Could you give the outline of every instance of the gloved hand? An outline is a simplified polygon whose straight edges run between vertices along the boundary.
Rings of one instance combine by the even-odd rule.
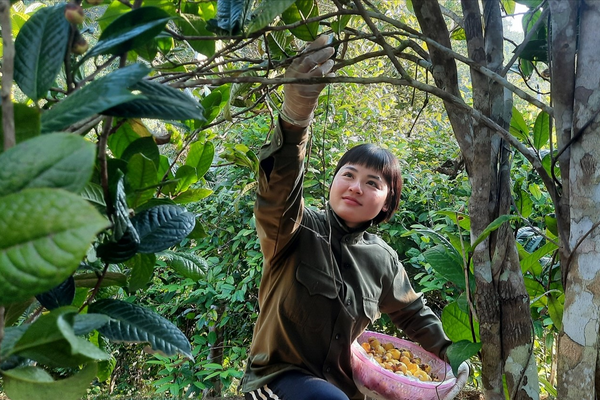
[[[327,84],[324,83],[320,84],[284,84],[284,100],[282,108],[281,116],[283,120],[298,126],[305,127],[309,125],[314,115],[314,111],[317,105],[319,94]],[[330,35],[324,35],[319,37],[304,50],[302,55],[294,60],[285,73],[285,78],[307,78],[314,77],[335,76],[329,73],[335,63],[329,58],[336,52],[332,46],[326,47],[330,39]]]
[[[456,383],[449,392],[442,400],[453,400],[455,397],[462,389],[465,385],[468,378],[470,374],[470,367],[466,361],[459,365],[456,378]]]

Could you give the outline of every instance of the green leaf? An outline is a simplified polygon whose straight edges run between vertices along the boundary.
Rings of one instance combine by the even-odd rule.
[[[189,151],[186,160],[185,164],[193,167],[196,169],[197,177],[202,178],[206,173],[209,169],[213,161],[214,155],[214,144],[211,142],[202,143],[200,142],[195,142],[189,147]]]
[[[141,7],[130,11],[120,16],[104,29],[98,40],[97,44],[85,54],[80,63],[89,58],[104,54],[110,54],[119,55],[134,49],[139,46],[150,41],[162,31],[171,17],[163,10],[157,7]]]
[[[205,277],[208,270],[208,264],[205,259],[189,253],[168,251],[161,252],[161,255],[167,258],[167,265],[171,266],[172,269],[179,274],[187,278],[197,281]]]
[[[41,114],[36,108],[30,107],[24,104],[17,103],[13,103],[15,124],[15,138],[17,144],[37,136],[40,134],[41,124]],[[0,112],[0,153],[4,151],[2,117]]]
[[[473,251],[477,246],[480,243],[488,237],[491,233],[499,228],[503,224],[510,221],[514,220],[518,220],[519,218],[518,216],[510,215],[501,215],[489,224],[479,236],[473,243],[470,247],[470,251]]]
[[[182,35],[187,36],[212,36],[215,34],[208,30],[206,21],[212,18],[200,17],[196,15],[186,13],[181,15],[181,17],[175,21],[180,30]],[[197,52],[206,56],[209,57],[215,54],[215,41],[211,40],[188,40],[189,45]]]
[[[461,310],[457,302],[452,302],[443,308],[441,320],[444,330],[448,337],[454,342],[458,342],[464,340],[471,342],[473,342],[473,337],[469,315],[465,312]],[[479,325],[477,321],[473,320],[475,336],[475,342],[479,342]]]
[[[141,212],[132,218],[132,222],[140,238],[140,246],[138,251],[141,253],[153,253],[165,250],[181,241],[193,230],[195,223],[195,218],[193,214],[178,206],[164,205],[160,205]]]
[[[37,137],[26,141],[0,154],[0,197],[5,195],[29,188],[61,188],[73,192],[79,192],[84,188],[92,175],[95,159],[95,146],[90,142],[76,135],[57,133]]]
[[[35,101],[45,97],[49,89],[54,83],[57,75],[62,67],[67,49],[70,25],[64,15],[65,3],[50,7],[41,8],[24,24],[15,40],[14,78],[17,84],[24,93]]]
[[[117,241],[107,241],[97,246],[96,251],[96,255],[105,262],[110,263],[120,263],[128,260],[134,256],[137,252],[139,247],[139,238],[135,232],[134,234],[134,228],[130,227]]]
[[[74,318],[73,325],[73,329],[76,335],[82,336],[90,333],[93,331],[98,329],[108,323],[111,319],[107,316],[102,314],[89,314],[76,314]]]
[[[261,2],[253,12],[253,19],[248,28],[248,33],[253,33],[265,27],[273,21],[278,16],[288,9],[296,0],[266,0]]]
[[[108,139],[108,147],[112,153],[115,158],[122,158],[122,154],[129,145],[141,137],[134,129],[130,120],[128,120],[120,125],[118,129],[115,133],[110,135]]]
[[[25,300],[32,296],[49,290],[61,283],[75,271],[97,233],[109,225],[107,220],[99,214],[93,206],[79,196],[61,189],[27,189],[20,192],[0,197],[0,270],[0,304]]]
[[[464,28],[460,27],[455,29],[451,32],[450,38],[454,40],[462,40],[462,41],[466,40],[466,34]]]
[[[102,212],[105,209],[106,205],[104,198],[103,188],[98,184],[89,181],[86,185],[79,193],[81,197],[85,199],[96,206],[97,209]]]
[[[104,111],[103,114],[119,117],[132,118],[146,118],[168,120],[182,120],[193,119],[204,120],[203,111],[202,106],[192,98],[181,91],[164,84],[153,81],[143,80],[133,85],[130,89],[142,93],[137,99],[127,102],[125,102]]]
[[[526,141],[529,135],[529,128],[525,122],[522,115],[519,110],[513,107],[512,111],[512,115],[510,127],[510,133],[522,141]]]
[[[533,202],[527,192],[523,190],[519,187],[515,187],[515,205],[520,214],[525,218],[529,217],[533,211]]]
[[[133,64],[117,70],[94,81],[73,93],[47,111],[42,114],[42,133],[62,130],[79,121],[122,103],[136,99],[136,96],[127,89],[147,75],[150,69],[142,64]]]
[[[100,288],[109,287],[127,287],[127,276],[121,273],[113,272],[107,272],[101,282],[99,286]],[[97,273],[84,273],[82,274],[78,274],[74,276],[76,286],[79,287],[90,288],[94,288],[97,284],[100,277]]]
[[[521,267],[522,271],[530,271],[534,276],[538,276],[542,273],[542,268],[539,262],[539,260],[556,250],[558,248],[557,245],[551,242],[548,242],[526,257],[521,260]]]
[[[129,158],[127,172],[125,176],[133,192],[128,197],[128,202],[133,209],[152,198],[156,190],[154,188],[158,183],[157,171],[156,164],[142,154],[138,153]]]
[[[544,218],[547,230],[555,236],[558,236],[557,220],[555,216],[546,215]]]
[[[318,6],[316,2],[312,0],[296,0],[288,9],[283,12],[281,16],[285,24],[291,24],[300,21],[304,21],[309,18],[314,17],[319,15]],[[313,22],[308,24],[304,24],[296,28],[290,29],[290,32],[295,36],[301,40],[309,42],[314,40],[318,37],[319,23],[317,22]]]
[[[534,135],[534,147],[538,150],[549,144],[550,130],[550,117],[547,112],[541,111],[538,115],[535,122],[533,131]]]
[[[154,163],[158,167],[160,160],[160,152],[156,143],[153,137],[143,137],[136,140],[129,145],[122,153],[121,158],[126,161],[130,161],[131,157],[138,153],[143,155]]]
[[[564,293],[557,295],[554,293],[548,293],[548,312],[552,320],[552,322],[558,331],[562,330],[562,326],[564,307]]]
[[[237,35],[242,31],[248,10],[247,8],[251,3],[251,1],[245,0],[217,0],[217,9],[216,22],[214,19],[208,21],[208,25],[211,31],[221,31],[221,33],[226,33],[230,35]]]
[[[16,344],[26,331],[29,328],[30,324],[25,324],[18,326],[5,328],[3,341],[0,350],[0,359],[4,361],[8,356],[10,354],[11,354],[15,344]]]
[[[205,123],[209,123],[213,121],[221,112],[228,103],[229,96],[231,85],[224,85],[220,87],[212,90],[210,94],[202,99],[201,103],[203,107],[204,111]],[[244,75],[245,71],[241,74]]]
[[[5,306],[5,326],[9,327],[16,323],[36,299],[32,297],[24,301],[9,304]],[[0,354],[0,359],[4,358]],[[4,343],[1,344],[4,346]]]
[[[177,169],[175,176],[176,181],[177,179],[177,184],[175,189],[175,193],[180,193],[189,189],[190,186],[198,181],[198,178],[195,167],[188,165],[183,165]]]
[[[451,366],[454,375],[458,377],[458,369],[461,364],[477,354],[480,350],[483,344],[479,343],[473,343],[469,341],[459,341],[459,342],[451,344],[446,351],[446,355]]]
[[[30,325],[11,350],[11,354],[27,358],[53,367],[75,367],[94,360],[109,359],[109,355],[88,341],[75,335],[73,326],[76,309],[72,308],[60,308],[42,316]]]
[[[105,314],[112,318],[108,324],[99,329],[100,333],[112,341],[132,343],[149,343],[153,350],[160,352],[168,356],[179,353],[192,360],[191,345],[183,333],[173,324],[162,316],[136,305],[113,299],[101,299],[89,305],[89,312]]]
[[[10,370],[11,371],[3,371],[4,388],[8,396],[13,400],[29,400],[33,399],[56,400],[79,400],[85,396],[88,388],[96,376],[97,371],[97,367],[96,363],[88,363],[81,371],[70,377],[62,380],[54,381],[48,372],[38,367],[29,366]]]
[[[466,287],[463,263],[461,255],[452,247],[439,244],[426,250],[423,255],[432,268],[442,276],[449,282],[458,286],[459,288],[464,290]]]
[[[128,289],[129,293],[133,293],[141,289],[145,289],[152,278],[153,273],[156,260],[156,256],[153,254],[140,254],[138,253],[131,259],[126,262],[126,266],[130,269],[130,273],[128,281]]]
[[[189,189],[179,195],[174,199],[175,203],[180,204],[187,204],[196,202],[201,200],[209,196],[213,191],[209,189],[203,188],[199,188],[197,189]]]
[[[68,306],[72,304],[75,294],[75,285],[73,277],[69,276],[65,281],[48,291],[35,296],[42,306],[49,310],[52,310],[64,306]]]

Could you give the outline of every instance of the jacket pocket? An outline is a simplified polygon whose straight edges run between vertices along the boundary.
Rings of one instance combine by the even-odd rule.
[[[297,325],[299,330],[317,331],[321,331],[327,326],[332,324],[333,307],[339,304],[336,300],[338,291],[341,286],[340,282],[334,282],[333,277],[327,274],[323,271],[310,266],[304,263],[300,263],[296,269],[294,284],[290,288],[283,302],[283,312],[286,317]]]
[[[366,316],[372,323],[379,319],[380,315],[378,300],[373,298],[363,297],[363,310]]]

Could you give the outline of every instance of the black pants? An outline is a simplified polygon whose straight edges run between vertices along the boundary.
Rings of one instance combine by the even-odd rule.
[[[348,396],[338,388],[325,380],[297,371],[291,371],[282,375],[266,385],[254,391],[245,394],[245,400],[348,400]]]

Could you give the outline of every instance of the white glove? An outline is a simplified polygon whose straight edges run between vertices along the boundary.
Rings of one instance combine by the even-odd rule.
[[[457,394],[462,390],[465,385],[470,373],[470,368],[466,361],[459,365],[457,373],[456,382],[455,384],[442,400],[450,400],[454,399]]]
[[[305,127],[309,125],[314,115],[314,111],[317,105],[319,94],[327,84],[324,83],[320,84],[284,84],[284,100],[281,113],[281,118],[285,121],[301,127]],[[308,46],[306,48],[301,56],[295,59],[285,73],[285,78],[305,78],[331,76],[335,75],[329,73],[335,63],[330,58],[335,52],[334,48],[330,46],[326,47],[330,40],[330,35],[323,35],[318,38]]]

